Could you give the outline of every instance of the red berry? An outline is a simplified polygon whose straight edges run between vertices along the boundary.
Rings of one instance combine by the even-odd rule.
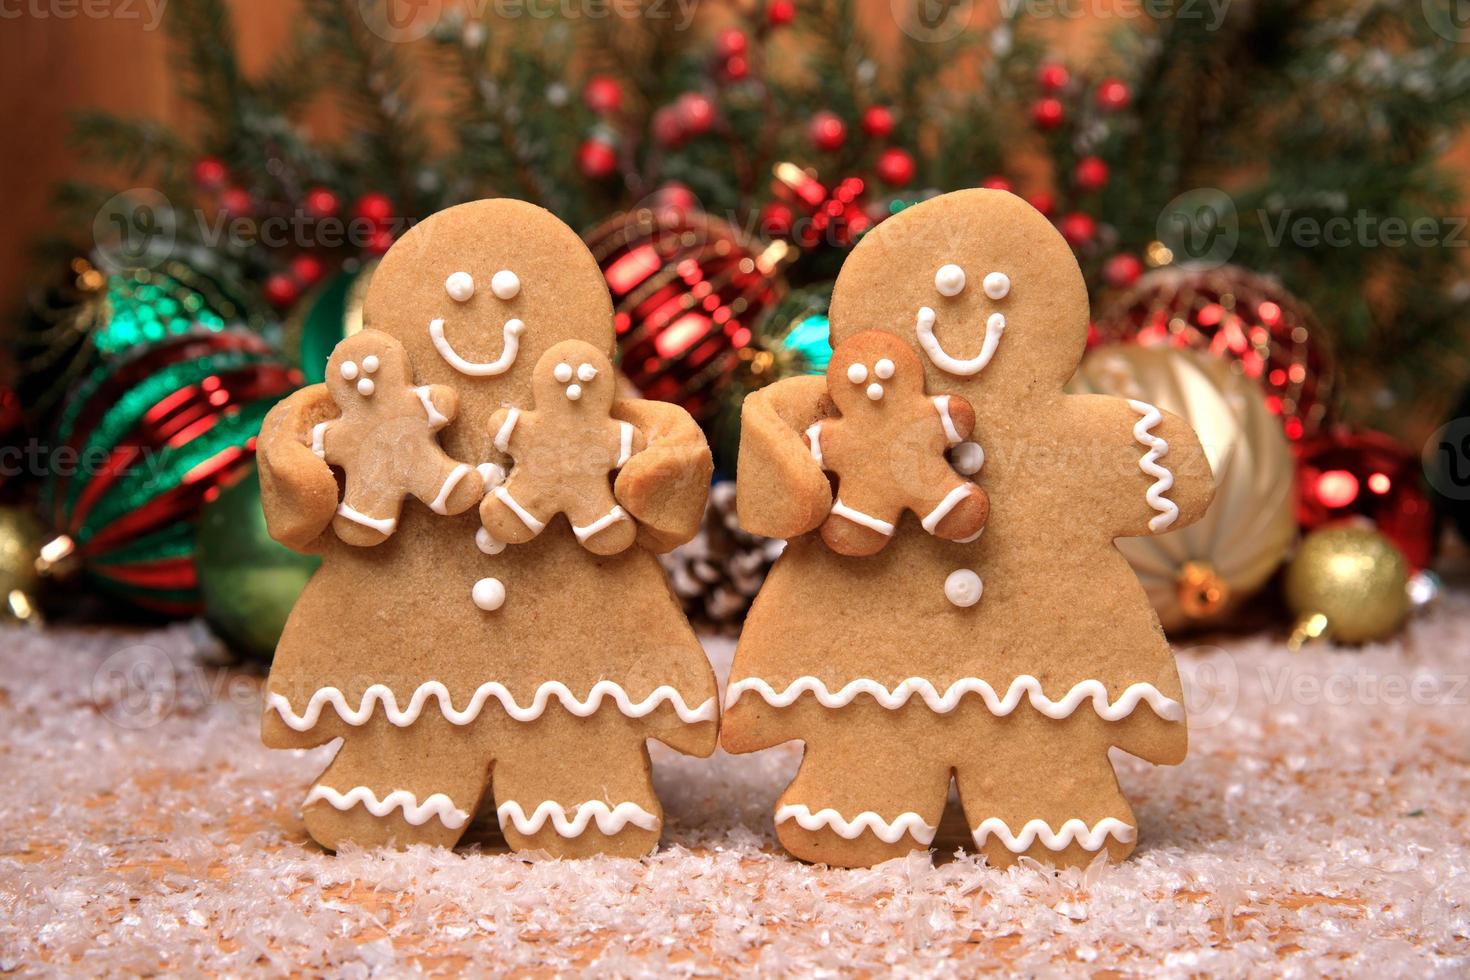
[[[278,308],[284,308],[295,302],[299,297],[300,293],[297,283],[291,276],[279,272],[268,277],[263,286],[263,290],[266,300]]]
[[[1065,87],[1069,80],[1070,76],[1066,67],[1058,63],[1043,63],[1038,70],[1038,83],[1041,89],[1048,93],[1054,93]]]
[[[1143,265],[1139,258],[1131,254],[1125,253],[1120,253],[1109,258],[1104,265],[1103,272],[1104,279],[1109,286],[1119,289],[1126,288],[1134,284],[1141,276],[1143,269]]]
[[[1055,211],[1056,201],[1053,195],[1048,192],[1042,191],[1028,196],[1027,201],[1034,208],[1046,217],[1051,217]]]
[[[323,266],[320,260],[315,256],[303,254],[295,257],[291,263],[291,274],[297,283],[304,286],[309,286],[320,280],[323,274]]]
[[[746,35],[741,30],[730,28],[721,32],[717,38],[716,49],[720,56],[726,58],[744,54],[747,49],[748,43]]]
[[[216,157],[203,157],[194,164],[193,171],[193,177],[196,184],[205,189],[216,190],[223,186],[228,174],[225,164]]]
[[[713,124],[715,116],[714,106],[710,99],[699,93],[689,92],[680,96],[674,105],[676,116],[685,135],[699,136],[708,131]]]
[[[868,136],[879,140],[888,138],[893,132],[895,123],[892,110],[886,106],[874,105],[864,111],[861,118],[861,125],[863,130]]]
[[[249,214],[252,208],[252,200],[248,191],[239,187],[231,187],[224,190],[220,197],[221,205],[227,213],[234,215],[244,215]]]
[[[1064,112],[1062,103],[1057,98],[1047,97],[1036,101],[1033,105],[1031,112],[1033,121],[1037,127],[1046,130],[1054,129],[1063,122]]]
[[[816,148],[824,152],[834,152],[844,144],[846,136],[846,125],[835,113],[824,110],[816,113],[812,118],[809,125],[809,135]]]
[[[354,216],[381,225],[391,221],[394,216],[394,206],[390,198],[383,194],[375,192],[370,192],[359,197],[354,206]]]
[[[988,177],[982,182],[981,187],[994,190],[1013,192],[1013,185],[1004,177],[1000,175],[993,175]]]
[[[304,204],[306,212],[314,218],[325,218],[335,215],[339,207],[339,200],[336,194],[326,188],[318,187],[308,191],[305,197]]]
[[[748,62],[744,56],[733,56],[726,60],[723,67],[724,74],[729,80],[737,81],[746,77],[749,71]]]
[[[908,185],[914,178],[916,171],[915,161],[911,154],[900,148],[887,148],[879,155],[875,168],[877,175],[891,186],[900,187]]]
[[[1109,168],[1103,160],[1095,156],[1088,156],[1079,160],[1074,170],[1073,178],[1076,186],[1080,190],[1089,192],[1099,190],[1107,184],[1109,177]]]
[[[580,172],[589,179],[598,180],[611,176],[617,170],[617,158],[614,148],[607,142],[593,137],[582,141],[577,154],[577,162]]]
[[[614,113],[620,109],[622,102],[622,88],[618,79],[605,75],[595,75],[588,79],[583,91],[584,102],[593,112],[603,115]]]
[[[784,237],[790,233],[794,223],[794,213],[790,206],[782,202],[770,202],[763,208],[761,216],[761,233],[767,237]]]
[[[1095,97],[1097,105],[1105,111],[1117,111],[1126,107],[1131,100],[1131,92],[1126,83],[1116,78],[1107,78],[1100,83],[1096,91]]]
[[[788,25],[795,19],[796,9],[793,0],[772,0],[767,9],[767,21],[771,26],[776,27]]]
[[[655,140],[662,146],[669,148],[678,146],[684,139],[685,133],[676,111],[672,106],[666,106],[657,110],[652,117],[651,126]]]
[[[395,239],[392,231],[386,227],[378,227],[371,232],[364,246],[365,250],[372,254],[382,255],[387,253],[394,244]]]
[[[1096,222],[1090,215],[1080,212],[1072,212],[1063,217],[1059,225],[1059,229],[1066,240],[1075,247],[1087,245],[1092,241],[1096,233]]]

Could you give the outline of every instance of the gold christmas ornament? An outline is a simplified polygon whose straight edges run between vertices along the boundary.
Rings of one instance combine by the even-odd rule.
[[[1298,620],[1288,646],[1295,650],[1308,640],[1324,637],[1347,645],[1385,639],[1398,631],[1410,610],[1409,567],[1400,550],[1386,537],[1367,525],[1341,525],[1320,529],[1308,535],[1289,564],[1285,581],[1285,599]]]
[[[0,507],[0,621],[38,621],[39,617],[34,598],[41,580],[37,568],[37,561],[45,535],[45,529],[38,520],[24,510],[11,507]]]
[[[1215,499],[1202,521],[1159,536],[1120,539],[1117,543],[1141,580],[1165,629],[1175,633],[1220,623],[1265,583],[1284,558],[1295,536],[1292,454],[1279,420],[1268,409],[1263,392],[1253,381],[1232,371],[1229,363],[1183,349],[1113,345],[1095,349],[1086,356],[1068,389],[1075,393],[1100,393],[1145,401],[1182,417],[1198,432],[1217,483]]]

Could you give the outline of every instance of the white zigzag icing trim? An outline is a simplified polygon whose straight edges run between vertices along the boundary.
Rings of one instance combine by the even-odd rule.
[[[872,811],[863,811],[850,821],[833,808],[821,809],[813,813],[808,806],[801,804],[789,804],[778,807],[775,817],[777,823],[794,820],[805,830],[815,831],[829,828],[843,838],[853,840],[865,832],[871,832],[886,844],[897,843],[906,834],[910,834],[917,842],[926,846],[931,843],[938,827],[927,824],[920,815],[911,811],[902,813],[891,822]]]
[[[1163,495],[1174,486],[1174,478],[1171,471],[1157,462],[1168,453],[1168,442],[1150,431],[1162,421],[1162,414],[1158,408],[1148,403],[1136,400],[1129,400],[1128,404],[1143,416],[1134,426],[1133,433],[1135,440],[1149,449],[1141,458],[1139,465],[1146,475],[1154,477],[1155,481],[1145,494],[1148,504],[1159,513],[1150,520],[1149,529],[1155,532],[1162,531],[1174,523],[1180,511],[1175,503]]]
[[[1104,818],[1090,829],[1083,820],[1075,818],[1065,821],[1059,830],[1054,833],[1048,823],[1040,819],[1029,820],[1017,835],[1013,835],[1005,822],[998,818],[992,817],[984,820],[973,832],[976,847],[981,847],[992,834],[999,838],[1006,848],[1013,853],[1019,854],[1031,848],[1038,839],[1047,850],[1061,851],[1075,842],[1088,851],[1096,851],[1103,847],[1109,834],[1124,844],[1136,840],[1136,828],[1114,817]]]
[[[303,806],[323,799],[336,809],[345,811],[360,804],[376,817],[386,817],[395,809],[402,808],[404,821],[417,827],[436,817],[449,829],[459,829],[469,820],[469,813],[455,807],[449,797],[441,793],[430,794],[421,804],[414,794],[405,790],[394,790],[380,801],[371,789],[365,786],[356,786],[344,794],[330,787],[318,784],[309,792]]]
[[[630,823],[642,829],[651,831],[658,829],[660,821],[658,816],[631,802],[624,802],[612,807],[600,800],[591,800],[568,807],[553,801],[544,801],[536,806],[528,817],[519,802],[509,801],[500,805],[497,810],[500,826],[505,830],[508,820],[519,834],[528,835],[540,832],[549,819],[557,835],[566,838],[578,837],[583,834],[589,824],[595,820],[599,831],[609,836],[619,833]],[[569,819],[566,815],[569,810],[576,814]]]
[[[843,708],[862,694],[870,695],[885,709],[896,710],[918,694],[935,713],[945,714],[953,711],[965,695],[979,694],[993,715],[1004,716],[1012,713],[1024,697],[1042,714],[1058,720],[1068,717],[1085,701],[1090,700],[1095,711],[1103,720],[1116,721],[1131,715],[1141,701],[1145,701],[1163,720],[1176,721],[1184,718],[1183,704],[1164,695],[1153,684],[1137,683],[1129,686],[1116,701],[1109,704],[1107,690],[1100,680],[1090,679],[1079,682],[1059,701],[1046,696],[1038,679],[1030,675],[1019,675],[1011,684],[1003,698],[983,679],[968,677],[955,681],[942,694],[928,679],[917,677],[906,678],[891,690],[873,679],[862,678],[849,682],[833,694],[819,678],[808,675],[796,679],[779,693],[762,678],[746,678],[730,683],[725,706],[730,709],[746,691],[755,692],[774,707],[789,707],[803,694],[810,693],[826,708]]]
[[[526,708],[518,704],[506,686],[498,682],[488,682],[478,687],[464,710],[455,710],[447,687],[439,681],[424,682],[415,690],[406,709],[400,709],[393,691],[385,685],[375,684],[366,688],[357,709],[350,708],[341,690],[330,686],[319,689],[312,696],[304,712],[296,715],[285,695],[274,692],[268,694],[266,711],[275,710],[290,728],[304,732],[316,726],[325,705],[330,704],[342,720],[354,726],[362,726],[371,718],[377,704],[381,701],[386,718],[396,727],[406,727],[416,722],[428,700],[436,698],[445,719],[456,725],[466,725],[476,720],[488,699],[496,698],[512,719],[522,722],[534,720],[542,715],[548,702],[554,697],[573,715],[586,718],[598,710],[605,698],[611,697],[623,716],[641,718],[653,712],[666,700],[672,704],[679,719],[686,724],[715,720],[718,714],[716,700],[712,697],[693,709],[689,708],[677,690],[667,685],[658,686],[643,701],[633,702],[623,687],[615,682],[604,680],[593,685],[585,700],[579,700],[566,685],[558,681],[548,681],[541,684]]]

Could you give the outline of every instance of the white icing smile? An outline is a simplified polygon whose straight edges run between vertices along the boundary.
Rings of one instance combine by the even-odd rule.
[[[431,339],[440,356],[454,369],[466,375],[474,377],[496,376],[506,372],[515,362],[519,349],[519,338],[526,328],[521,319],[513,318],[506,321],[503,328],[503,349],[501,355],[492,362],[475,362],[465,359],[454,350],[445,336],[445,320],[435,319],[428,325]]]
[[[936,313],[928,306],[920,308],[917,315],[916,334],[922,348],[933,364],[948,373],[963,376],[973,376],[985,368],[993,357],[1006,326],[1005,316],[997,312],[989,316],[980,354],[968,359],[956,358],[945,350],[934,334]]]

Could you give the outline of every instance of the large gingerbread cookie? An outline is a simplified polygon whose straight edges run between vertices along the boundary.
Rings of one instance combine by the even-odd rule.
[[[806,743],[800,771],[775,808],[776,832],[789,852],[809,860],[851,866],[873,864],[931,844],[954,778],[976,849],[1000,866],[1026,855],[1054,864],[1087,864],[1102,851],[1119,860],[1134,848],[1139,829],[1108,759],[1112,746],[1164,765],[1183,760],[1187,739],[1180,682],[1171,652],[1145,594],[1112,540],[1182,526],[1202,515],[1214,490],[1210,469],[1194,433],[1180,420],[1142,402],[1062,392],[1084,349],[1088,317],[1087,291],[1071,250],[1049,222],[1021,199],[1002,191],[975,190],[943,195],[880,223],[852,252],[839,275],[831,308],[832,340],[837,350],[865,331],[882,330],[922,361],[927,393],[973,407],[974,436],[950,451],[951,462],[983,487],[991,506],[983,534],[968,543],[936,537],[910,506],[881,550],[867,556],[841,555],[816,534],[846,494],[840,474],[835,493],[803,434],[839,414],[823,378],[785,380],[749,396],[744,407],[738,491],[741,524],[751,532],[791,539],[746,619],[727,692],[721,741],[730,752],[749,752],[795,738]],[[888,463],[879,455],[861,479],[873,480]]]
[[[324,559],[290,615],[268,681],[262,737],[274,748],[310,747],[342,738],[341,750],[304,797],[305,828],[320,844],[456,843],[477,813],[494,814],[511,846],[562,855],[647,853],[658,840],[664,818],[650,781],[648,738],[703,756],[715,747],[718,710],[713,674],[654,556],[683,542],[697,531],[711,469],[708,447],[693,420],[673,405],[613,398],[611,302],[599,270],[577,235],[543,209],[510,199],[454,207],[414,227],[384,258],[373,278],[364,311],[367,329],[334,352],[326,384],[301,390],[267,418],[259,443],[264,506],[273,536]],[[519,494],[559,477],[548,459],[603,460],[578,470],[578,499],[620,517],[589,533],[582,511],[559,501],[538,514],[539,531],[510,543],[481,527],[481,490],[511,487]],[[496,439],[510,411],[540,422],[521,430],[527,445]],[[569,416],[573,384],[587,411]]]

